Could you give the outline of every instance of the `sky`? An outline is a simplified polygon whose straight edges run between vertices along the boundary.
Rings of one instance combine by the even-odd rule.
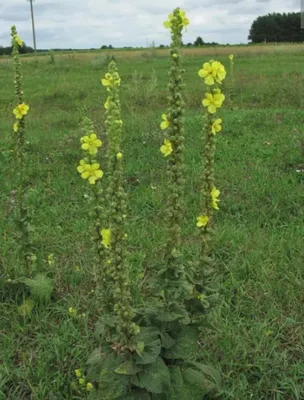
[[[227,43],[232,44],[247,43],[248,32],[252,23],[257,16],[273,12],[300,12],[301,0],[178,0],[115,0],[36,0],[33,2],[36,33],[37,48],[45,49],[56,48],[99,48],[103,45],[142,47],[150,46],[154,42],[156,46],[162,44],[167,45],[170,41],[169,32],[163,27],[162,23],[174,8],[179,7],[185,10],[190,20],[190,24],[183,38],[184,43],[192,42],[200,35],[205,42]],[[0,45],[8,46],[10,42],[10,27],[15,23],[19,35],[26,44],[33,47],[30,3],[25,0],[0,0]]]

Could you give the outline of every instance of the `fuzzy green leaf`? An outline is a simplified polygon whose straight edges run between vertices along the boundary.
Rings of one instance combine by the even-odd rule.
[[[52,291],[53,291],[53,283],[52,279],[49,278],[42,274],[37,274],[33,279],[25,278],[20,278],[16,280],[17,283],[17,281],[25,284],[30,289],[32,297],[38,301],[47,301],[50,299]]]
[[[160,339],[157,339],[145,345],[144,349],[141,355],[137,355],[135,358],[136,362],[136,364],[148,364],[152,363],[156,360],[160,353],[161,349],[161,343]]]
[[[221,376],[220,372],[216,369],[208,365],[202,364],[198,362],[194,361],[189,362],[187,363],[189,364],[196,367],[197,369],[203,373],[203,375],[213,382],[216,386],[218,389],[221,385]]]
[[[184,381],[187,383],[196,387],[201,391],[201,395],[203,395],[209,393],[214,389],[215,389],[215,384],[207,379],[205,378],[204,374],[196,369],[191,368],[187,368],[181,373],[183,373]]]
[[[171,388],[170,376],[169,371],[162,358],[158,357],[152,364],[146,365],[143,371],[139,372],[138,376],[139,382],[139,387],[146,389],[149,392],[158,394],[168,392]]]
[[[165,351],[164,358],[173,359],[178,359],[189,360],[196,359],[198,351],[199,330],[197,326],[185,326],[181,328],[179,333],[172,335],[176,342],[171,348]]]
[[[137,367],[132,360],[128,360],[115,369],[115,371],[117,374],[128,375],[134,375],[140,371],[140,368]]]
[[[161,343],[162,347],[166,349],[170,349],[175,343],[176,341],[167,333],[163,333],[161,337],[162,338]]]

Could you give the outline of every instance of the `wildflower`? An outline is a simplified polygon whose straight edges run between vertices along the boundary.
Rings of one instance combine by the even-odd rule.
[[[100,165],[97,163],[89,164],[84,161],[85,160],[80,160],[80,164],[77,168],[77,171],[82,175],[80,176],[84,179],[88,179],[90,184],[95,184],[98,179],[102,178],[103,174],[103,170],[99,169]]]
[[[219,108],[221,108],[224,100],[225,100],[225,95],[221,93],[221,90],[219,89],[214,89],[213,94],[211,93],[207,93],[206,92],[205,97],[202,102],[202,103],[204,107],[207,107],[209,113],[213,114],[216,113],[216,109]]]
[[[119,76],[115,74],[112,74],[108,72],[109,73],[106,73],[104,78],[101,79],[101,81],[102,85],[107,87],[112,86],[119,86],[121,80]]]
[[[77,369],[74,371],[77,378],[81,378],[82,374],[82,373],[81,369]]]
[[[111,230],[109,229],[103,229],[100,231],[102,238],[102,239],[101,243],[107,248],[109,248],[111,244]]]
[[[234,56],[235,55],[231,54],[229,56],[230,61],[233,61],[234,60]]]
[[[72,317],[76,317],[77,315],[77,309],[73,308],[74,307],[69,307],[68,312],[69,310],[69,312]]]
[[[205,215],[199,215],[201,216],[197,217],[197,227],[205,227],[207,224],[209,220],[209,217]]]
[[[172,144],[167,138],[166,140],[165,138],[164,143],[160,148],[161,153],[166,157],[170,155],[172,152],[173,151]]]
[[[80,266],[76,266],[75,269],[76,272],[80,272],[81,270]]]
[[[211,129],[213,135],[216,135],[216,133],[222,130],[222,125],[221,127],[222,120],[223,119],[219,118],[215,120],[214,120],[212,124]]]
[[[86,150],[90,153],[88,154],[94,155],[97,153],[98,149],[98,148],[102,146],[102,141],[99,139],[98,139],[96,134],[94,133],[93,133],[89,136],[85,136],[80,139],[81,143],[83,143],[81,147],[84,150]]]
[[[173,53],[172,56],[172,58],[176,59],[178,56],[176,53]]]
[[[169,123],[168,116],[166,114],[162,114],[162,118],[163,120],[160,125],[161,129],[164,130],[168,128],[170,125],[170,121]]]
[[[110,101],[109,96],[104,104],[104,108],[107,110],[108,110],[110,105]]]
[[[211,194],[212,202],[212,206],[215,210],[219,210],[218,204],[217,204],[220,200],[218,198],[220,194],[220,191],[214,186],[212,189]]]
[[[29,106],[24,103],[20,104],[13,110],[13,112],[17,119],[22,119],[24,115],[26,115],[29,109]]]
[[[88,382],[86,386],[86,389],[89,393],[93,388],[93,386],[91,382]]]
[[[211,61],[203,64],[203,68],[199,70],[198,75],[202,78],[204,78],[204,81],[206,85],[212,85],[216,82],[221,84],[222,80],[224,80],[226,76],[226,72],[224,67],[220,62],[216,61]]]
[[[85,385],[85,378],[80,378],[79,381],[80,386],[81,385]]]
[[[121,152],[118,152],[116,155],[116,159],[118,160],[122,159],[123,156]]]
[[[23,44],[23,42],[20,37],[16,34],[15,33],[14,38],[15,42],[20,46],[24,45]]]
[[[53,266],[55,262],[54,261],[54,255],[53,254],[49,254],[48,257],[48,264],[51,266]]]
[[[19,128],[19,126],[18,122],[17,122],[13,124],[13,128],[14,132],[18,132]]]
[[[182,22],[182,27],[184,27],[188,26],[190,22],[186,15],[185,11],[181,10],[179,10],[179,14],[181,18]],[[163,24],[166,29],[170,29],[172,26],[173,21],[175,17],[173,13],[169,13],[168,18]]]

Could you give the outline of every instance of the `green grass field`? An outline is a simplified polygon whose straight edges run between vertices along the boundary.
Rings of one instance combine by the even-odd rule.
[[[277,51],[248,51],[236,50],[235,65],[236,93],[233,106],[227,101],[222,111],[224,130],[217,136],[216,173],[217,186],[221,191],[221,206],[215,220],[214,254],[217,260],[214,280],[221,298],[209,317],[216,331],[207,331],[201,341],[202,355],[205,363],[217,366],[223,377],[222,400],[300,400],[304,398],[304,212],[304,107],[303,48],[292,51],[280,46]],[[96,54],[90,57],[72,56],[66,57],[55,54],[55,64],[49,64],[49,57],[28,58],[22,62],[25,102],[31,106],[27,121],[28,152],[27,156],[29,187],[28,199],[34,228],[32,236],[38,259],[38,269],[54,279],[54,291],[51,302],[35,307],[31,315],[25,318],[18,315],[17,308],[22,301],[20,292],[2,288],[0,295],[0,400],[56,400],[84,398],[71,394],[70,385],[75,380],[74,369],[83,367],[94,344],[93,326],[101,311],[94,292],[96,271],[92,268],[91,232],[86,196],[88,189],[87,183],[79,178],[76,167],[81,156],[79,148],[79,122],[84,115],[93,118],[98,133],[103,137],[104,102],[107,97],[99,79],[106,71],[106,56]],[[125,180],[129,206],[128,225],[128,248],[135,296],[146,271],[153,267],[163,243],[164,233],[163,220],[166,191],[165,162],[159,151],[163,135],[159,128],[160,116],[166,107],[168,59],[150,50],[124,57],[124,53],[115,54],[122,80],[121,100],[124,125]],[[14,184],[17,172],[11,157],[12,111],[15,105],[12,64],[5,57],[0,63],[0,222],[1,251],[0,258],[0,274],[6,279],[14,279],[22,274],[22,262],[18,259],[17,236],[13,220]],[[209,54],[185,52],[183,61],[185,69],[186,203],[183,252],[185,259],[194,259],[198,247],[195,224],[199,208],[199,177],[203,84],[197,74],[199,66],[213,56]],[[229,62],[226,50],[213,55],[229,69]],[[68,312],[69,307],[77,308],[79,317],[73,318]],[[50,253],[54,255],[55,264],[50,266],[46,261]],[[223,89],[228,92],[229,76]]]

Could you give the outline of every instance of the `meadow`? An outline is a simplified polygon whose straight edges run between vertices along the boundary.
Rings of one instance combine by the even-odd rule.
[[[217,186],[221,189],[221,207],[215,218],[216,228],[213,243],[216,266],[212,279],[219,293],[219,302],[209,318],[213,327],[201,339],[201,349],[204,362],[218,368],[223,376],[222,400],[300,400],[304,398],[304,246],[304,162],[303,45],[268,45],[182,50],[185,82],[186,210],[183,234],[185,245],[183,250],[185,258],[195,257],[197,239],[193,233],[193,226],[198,210],[200,150],[198,144],[201,136],[202,116],[201,98],[205,89],[196,73],[203,63],[213,57],[223,63],[229,72],[229,53],[235,54],[235,95],[233,103],[227,101],[223,108],[224,128],[217,140],[216,167]],[[86,116],[92,118],[100,136],[104,139],[104,108],[105,94],[99,79],[106,73],[108,58],[114,54],[121,76],[121,99],[124,128],[125,187],[128,194],[128,247],[135,298],[148,270],[157,259],[164,235],[160,222],[164,213],[164,198],[165,166],[159,151],[163,136],[159,127],[161,114],[166,107],[168,59],[168,50],[147,49],[140,51],[104,51],[88,53],[54,54],[54,64],[48,55],[22,58],[25,101],[31,106],[27,120],[29,199],[33,229],[31,233],[41,270],[54,280],[54,289],[50,303],[38,305],[28,317],[18,315],[18,306],[22,301],[22,293],[0,285],[0,400],[57,400],[82,398],[72,394],[71,384],[75,379],[74,369],[83,367],[94,344],[93,327],[101,311],[94,291],[96,274],[92,266],[86,184],[80,180],[76,169],[79,159],[79,121]],[[0,276],[2,283],[21,274],[16,244],[17,236],[12,215],[15,171],[11,152],[12,110],[15,104],[12,62],[4,57],[0,62],[0,221],[1,248],[0,261]],[[229,91],[229,75],[222,91]],[[71,306],[78,311],[74,317],[68,311]]]

